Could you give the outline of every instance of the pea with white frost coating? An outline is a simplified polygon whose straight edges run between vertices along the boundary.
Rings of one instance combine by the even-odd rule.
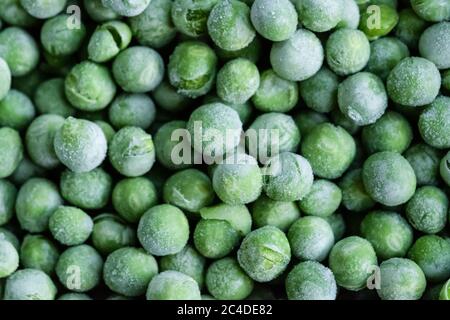
[[[42,271],[33,269],[23,269],[17,271],[8,278],[5,285],[3,300],[54,300],[57,292],[57,289],[51,278]]]
[[[127,126],[132,126],[139,127],[145,130],[148,129],[155,119],[156,109],[154,104],[151,98],[144,94],[122,94],[113,101],[109,109],[109,119],[111,123],[115,128],[120,129]]]
[[[337,185],[330,181],[322,179],[314,181],[310,191],[299,203],[299,207],[305,214],[314,216],[323,217],[331,216],[338,208],[341,202],[342,198],[342,193],[340,189]]]
[[[427,21],[437,22],[450,19],[450,4],[447,2],[443,2],[439,0],[411,0],[411,5],[414,11],[423,19]]]
[[[341,28],[358,29],[359,24],[360,20],[360,12],[357,1],[353,0],[342,0],[343,4],[343,9],[341,13],[341,19],[339,23],[337,24],[336,28]]]
[[[108,157],[111,163],[116,170],[123,175],[129,177],[136,177],[147,173],[152,167],[155,161],[155,150],[152,138],[153,137],[140,128],[136,127],[124,127],[115,134],[110,144],[108,152]]]
[[[252,204],[251,212],[252,214],[252,221],[256,228],[260,228],[269,225],[276,227],[285,232],[286,232],[291,225],[300,217],[300,211],[295,202],[279,201],[273,200],[263,194]]]
[[[196,249],[205,257],[212,259],[217,259],[225,257],[232,252],[235,247],[239,244],[240,237],[239,233],[229,221],[213,218],[201,219],[197,224],[195,228],[193,238]]]
[[[25,10],[31,15],[37,18],[42,19],[46,19],[54,16],[61,12],[65,7],[67,3],[67,0],[20,0],[20,3]]]
[[[0,226],[4,225],[10,221],[14,215],[14,206],[17,194],[17,189],[12,183],[5,179],[0,179]]]
[[[324,32],[332,29],[341,21],[342,13],[344,9],[344,2],[340,0],[300,0],[295,2],[300,22],[307,28],[315,32]]]
[[[215,80],[217,64],[217,57],[215,53],[209,46],[202,42],[194,41],[188,41],[178,44],[169,59],[168,68],[168,74],[171,85],[177,89],[177,92],[191,98],[195,98],[207,94],[211,89]]]
[[[131,17],[138,15],[144,11],[147,7],[150,4],[151,0],[136,0],[132,1],[124,0],[102,0],[103,5],[111,9],[118,14],[122,16]]]
[[[4,178],[10,176],[15,170],[19,165],[23,157],[23,145],[19,134],[16,130],[6,127],[0,128],[0,178]]]
[[[33,103],[27,95],[15,89],[11,89],[7,94],[0,102],[0,126],[4,126],[12,128],[18,130],[22,130],[26,128],[31,122],[36,115],[35,108]]]
[[[296,31],[294,35],[287,40],[273,44],[270,54],[270,58],[271,66],[278,75],[288,80],[295,81],[302,81],[311,77],[319,71],[322,66],[324,59],[324,50],[320,41],[314,33],[305,29],[301,29]]]
[[[350,211],[357,212],[362,212],[370,209],[376,204],[372,199],[367,193],[364,186],[362,178],[362,169],[356,169],[347,172],[342,178],[339,183],[342,193],[342,203],[345,208]]]
[[[213,8],[218,2],[218,0],[204,0],[200,1],[184,0],[175,0],[172,5],[171,14],[171,18],[177,30],[186,35],[192,37],[198,37],[207,33],[207,21],[210,13]]]
[[[105,262],[103,270],[103,278],[107,286],[113,291],[128,297],[132,297],[142,295],[145,293],[149,283],[158,273],[158,266],[154,257],[143,250],[131,247],[125,247],[115,251],[108,256]]]
[[[439,149],[446,149],[450,148],[450,137],[448,133],[448,129],[450,125],[450,97],[443,96],[439,96],[423,111],[419,118],[419,122],[418,123],[420,134],[427,144]]]
[[[438,182],[439,169],[440,155],[438,151],[432,147],[424,143],[420,143],[413,146],[406,151],[404,155],[412,167],[415,173],[417,181],[417,186],[428,185],[436,185]]]
[[[111,20],[116,19],[119,15],[111,9],[110,8],[105,6],[102,2],[102,0],[83,0],[84,8],[91,19],[97,22],[102,22]]]
[[[93,219],[94,225],[91,237],[94,248],[102,254],[107,255],[121,248],[134,245],[136,242],[136,234],[135,230],[116,215],[105,213],[97,216]]]
[[[58,249],[54,242],[44,236],[40,235],[36,235],[28,234],[23,240],[22,244],[20,248],[20,260],[23,267],[26,268],[41,270],[49,275],[53,274],[58,259],[60,254]]]
[[[0,100],[4,100],[3,99],[7,94],[11,87],[11,80],[12,82],[11,72],[5,60],[0,57]]]
[[[61,206],[52,214],[49,220],[49,228],[51,233],[56,240],[65,245],[70,246],[79,245],[85,242],[91,235],[93,227],[93,221],[85,212],[75,207]]]
[[[240,265],[249,276],[254,280],[258,282],[267,282],[276,278],[285,270],[291,259],[291,251],[288,240],[282,231],[275,227],[270,226],[266,226],[255,230],[250,233],[244,238],[238,251],[238,261]]]
[[[54,142],[54,147],[56,155],[60,161],[72,171],[78,173],[91,171],[100,165],[106,157],[107,147],[106,137],[100,127],[91,121],[69,117],[64,122],[55,135]]]
[[[180,272],[168,270],[170,271],[165,271],[155,276],[150,283],[147,290],[146,295],[147,300],[201,300],[201,294],[197,282],[190,277]]]
[[[4,0],[0,5],[0,18],[6,23],[20,27],[28,27],[35,26],[37,22],[37,19],[29,14],[22,6],[20,3],[20,0]]]
[[[18,267],[19,263],[19,255],[17,251],[13,245],[9,242],[4,240],[0,240],[0,278],[5,278],[9,276],[15,272]]]

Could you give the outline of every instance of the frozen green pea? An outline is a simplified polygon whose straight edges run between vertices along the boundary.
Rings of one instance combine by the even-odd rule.
[[[0,57],[0,100],[1,100],[6,97],[11,87],[12,78],[11,76],[11,72],[8,65],[5,60]]]
[[[159,163],[165,167],[172,170],[190,168],[192,161],[191,154],[185,155],[181,149],[177,155],[179,156],[181,161],[176,160],[173,156],[177,149],[180,143],[184,143],[188,143],[187,149],[190,150],[190,143],[185,141],[187,140],[186,134],[186,122],[177,120],[173,121],[169,121],[159,128],[155,136],[154,142],[156,153],[156,157]]]
[[[287,80],[280,77],[271,69],[265,71],[261,74],[259,87],[252,99],[256,109],[257,109],[263,112],[285,112],[289,111],[297,105],[298,99],[298,85],[293,81]]]
[[[329,112],[337,107],[337,96],[339,81],[339,77],[326,67],[324,67],[310,78],[300,83],[299,87],[301,96],[309,108],[317,112],[324,113]]]
[[[29,14],[22,6],[20,3],[20,0],[5,0],[0,3],[0,17],[4,22],[14,26],[23,27],[29,27],[33,26],[37,23],[37,19]]]
[[[360,11],[356,0],[342,0],[343,4],[343,9],[341,13],[341,19],[339,23],[337,24],[336,28],[358,29],[359,24],[360,20]]]
[[[404,155],[412,167],[415,173],[417,181],[417,185],[436,185],[438,181],[439,167],[440,158],[439,154],[437,150],[431,147],[426,144],[421,143],[413,146],[406,151]]]
[[[439,149],[446,149],[450,148],[450,137],[448,133],[448,129],[450,125],[450,97],[443,96],[439,96],[421,114],[418,123],[420,134],[427,144]]]
[[[15,272],[19,265],[19,255],[17,251],[13,245],[9,242],[5,240],[0,240],[0,278],[5,278],[9,276]]]
[[[75,111],[71,104],[68,102],[64,92],[64,79],[60,78],[55,78],[43,82],[39,84],[34,95],[34,101],[37,109],[39,113],[44,114],[53,114],[61,116],[66,118],[75,114]]]
[[[33,70],[38,65],[39,59],[39,52],[38,47],[33,37],[25,30],[17,27],[10,27],[0,31],[0,57],[4,59],[8,65],[13,77],[22,76],[27,74]]]
[[[439,300],[450,300],[450,280],[443,285],[439,295]]]
[[[176,88],[178,93],[191,98],[195,98],[207,94],[212,88],[216,75],[217,61],[217,57],[215,53],[209,46],[202,42],[194,41],[189,41],[178,44],[169,59],[168,68],[168,74],[171,85]]]
[[[238,232],[241,236],[245,236],[251,231],[252,219],[250,213],[245,205],[230,205],[222,203],[217,205],[209,207],[202,208],[200,211],[201,218],[207,220],[222,220],[228,222],[232,228]]]
[[[159,53],[151,48],[140,46],[135,46],[127,49],[122,52],[115,58],[112,69],[115,80],[124,91],[134,93],[142,93],[150,91],[157,87],[162,81],[164,73],[164,63]]]
[[[426,21],[422,20],[411,8],[406,8],[399,12],[399,21],[396,27],[395,32],[395,36],[407,45],[411,49],[417,48],[419,40],[421,35],[428,25]]]
[[[341,21],[342,13],[344,9],[344,5],[343,1],[339,0],[299,0],[295,2],[300,22],[307,28],[315,32],[324,32],[333,29]]]
[[[73,54],[79,50],[86,34],[86,27],[80,22],[79,27],[73,29],[68,22],[71,16],[63,14],[47,20],[42,27],[40,36],[41,42],[45,50],[50,54],[56,56],[65,56]]]
[[[373,273],[374,269],[377,265],[377,257],[373,248],[369,241],[357,236],[351,236],[341,240],[335,244],[330,253],[329,260],[329,266],[335,277],[338,285],[352,291],[358,291],[362,289],[366,286],[367,280]]]
[[[402,258],[392,258],[380,264],[380,281],[381,279],[380,288],[376,290],[379,296],[382,300],[417,300],[421,298],[426,288],[426,281],[424,273],[414,261]]]
[[[402,60],[410,55],[408,47],[401,41],[397,38],[391,37],[384,37],[374,41],[370,43],[371,48],[371,52],[369,60],[365,70],[374,74],[380,77],[381,79],[386,80],[386,79],[393,68]]]
[[[123,175],[129,177],[133,177],[140,176],[148,172],[152,167],[155,161],[155,150],[152,138],[153,137],[140,128],[136,127],[124,127],[115,134],[111,142],[108,154],[109,159],[114,168]]]
[[[160,261],[160,265],[161,271],[166,271],[171,270],[180,272],[185,274],[193,278],[197,282],[199,287],[202,288],[204,283],[206,262],[206,259],[201,255],[191,246],[187,245],[183,250],[176,254],[169,255],[162,257]]]
[[[44,236],[40,235],[30,235],[25,236],[20,249],[20,260],[23,267],[26,268],[41,270],[50,275],[54,272],[57,261],[59,257],[59,251],[55,244],[50,240]]]
[[[84,8],[88,14],[91,19],[97,22],[102,22],[116,19],[119,15],[111,9],[110,8],[103,5],[102,0],[83,0]]]
[[[60,296],[59,296],[57,300],[61,300],[78,301],[88,300],[92,300],[92,298],[85,294],[79,293],[66,293]]]
[[[410,223],[415,229],[428,234],[434,234],[439,232],[444,229],[447,223],[448,217],[449,202],[445,193],[438,188],[433,186],[425,186],[418,189],[406,205],[406,215]]]
[[[396,9],[389,5],[382,4],[378,4],[375,9],[370,5],[367,10],[362,12],[359,27],[366,35],[369,40],[375,40],[390,33],[398,23],[399,17]],[[374,15],[375,11],[378,19],[374,22]]]
[[[335,278],[331,270],[319,263],[314,261],[306,261],[295,266],[289,273],[286,279],[285,284],[286,292],[289,300],[335,300],[337,295],[337,287]]]
[[[322,180],[315,180],[313,184],[309,193],[300,201],[299,206],[303,213],[309,215],[321,217],[326,217],[332,215],[338,208],[341,202],[342,198],[342,193],[340,189],[337,185],[330,181],[321,179]]]
[[[259,61],[261,57],[261,46],[262,46],[260,37],[255,36],[254,40],[246,47],[235,51],[231,51],[225,50],[215,45],[215,51],[219,58],[224,61],[227,61],[238,58],[242,58],[247,59],[255,63]]]
[[[253,106],[250,100],[247,101],[241,104],[236,104],[223,101],[222,99],[214,95],[206,95],[203,100],[204,104],[215,102],[219,102],[228,106],[237,112],[242,123],[245,124],[249,121],[252,115],[253,111]]]
[[[130,28],[126,23],[119,21],[109,21],[97,27],[90,39],[87,47],[89,59],[99,63],[106,62],[117,56],[121,50],[124,50],[131,43],[132,35]]]
[[[411,5],[414,11],[423,19],[427,21],[436,22],[450,19],[450,3],[445,1],[437,0],[411,0]]]
[[[201,300],[201,294],[197,282],[190,277],[180,272],[174,271],[164,271],[153,278],[148,287],[146,294],[147,300]]]
[[[242,123],[237,112],[231,108],[221,103],[211,103],[202,106],[193,111],[187,124],[187,130],[189,131],[191,138],[201,134],[200,139],[192,139],[191,143],[193,147],[197,152],[201,153],[206,157],[216,157],[222,155],[236,147],[239,143],[242,127]]]
[[[251,21],[257,32],[263,36],[263,37],[272,41],[283,41],[288,39],[293,35],[297,28],[298,20],[298,16],[294,5],[288,0],[255,0],[251,7]]]
[[[107,255],[121,248],[134,245],[136,241],[136,234],[133,228],[125,224],[125,222],[117,216],[112,214],[102,214],[93,218],[94,225],[91,237],[94,248],[102,254]]]
[[[302,200],[311,190],[313,183],[313,171],[308,160],[301,156],[290,152],[284,152],[276,156],[275,156],[268,161],[265,171],[264,180],[264,191],[271,199],[279,201],[295,201]]]
[[[156,111],[155,106],[151,98],[144,94],[122,94],[113,101],[109,109],[109,119],[112,125],[119,129],[128,126],[132,126],[139,127],[145,130],[149,128],[155,118]]]
[[[220,1],[216,0],[202,0],[198,1],[188,0],[174,0],[171,11],[171,18],[177,30],[186,35],[195,38],[203,35],[207,33],[207,23],[208,17],[212,9]]]
[[[69,117],[64,122],[60,129],[56,132],[54,140],[54,147],[56,155],[60,161],[72,171],[77,173],[88,172],[96,168],[102,163],[106,156],[107,146],[107,142],[104,134],[100,127],[91,121]]]
[[[374,200],[388,206],[396,206],[407,202],[414,194],[416,187],[416,178],[413,169],[407,160],[399,154],[395,152],[386,151],[373,154],[364,163],[362,174],[364,185],[367,192]]]
[[[337,213],[330,216],[323,218],[325,220],[329,223],[332,229],[334,236],[335,241],[338,241],[343,238],[344,235],[346,231],[346,224],[343,215],[339,213]]]
[[[0,102],[0,126],[6,126],[18,130],[22,130],[26,128],[34,118],[36,113],[34,105],[30,98],[23,93],[12,88],[7,94]]]
[[[107,7],[111,9],[118,14],[122,16],[131,17],[136,16],[142,13],[147,7],[150,4],[151,0],[135,0],[131,1],[127,0],[102,0],[102,4]]]
[[[303,155],[310,163],[313,169],[314,174],[320,177],[328,179],[334,179],[340,177],[348,168],[354,159],[356,151],[356,146],[353,137],[342,128],[328,123],[324,123],[313,129],[305,138],[301,146],[301,150]]]
[[[339,29],[331,34],[326,43],[326,59],[330,69],[339,75],[343,76],[352,74],[362,70],[366,66],[370,56],[370,45],[368,39],[362,31],[350,29]]]
[[[158,273],[158,265],[155,259],[152,255],[146,253],[143,249],[139,249],[131,247],[127,247],[116,250],[108,256],[105,262],[103,270],[103,278],[106,284],[112,291],[128,297],[133,297],[142,295],[145,293],[149,283]]]
[[[56,15],[62,11],[66,6],[68,0],[20,0],[20,3],[27,12],[34,17],[41,19],[47,19]]]
[[[63,202],[56,185],[52,182],[48,180],[40,178],[31,178],[20,188],[16,201],[16,215],[22,229],[34,233],[39,233],[48,229],[48,221],[54,212]]]
[[[176,207],[168,204],[162,204],[154,207],[148,210],[140,219],[137,232],[139,240],[143,247],[150,253],[157,256],[163,256],[180,252],[183,249],[187,242],[189,237],[189,227],[187,219],[183,212]]]
[[[109,71],[105,66],[88,61],[84,61],[72,68],[65,80],[65,93],[67,98],[72,105],[79,110],[91,112],[101,110],[107,107],[114,97],[116,92],[116,87]]]
[[[416,107],[426,105],[434,101],[438,94],[441,84],[441,79],[439,71],[433,63],[421,57],[412,57],[410,58],[405,58],[392,70],[387,79],[387,89],[389,96],[394,102],[407,106]]]
[[[173,175],[165,182],[163,190],[163,197],[166,202],[192,213],[197,213],[204,207],[211,205],[214,198],[214,193],[211,181],[206,174],[196,169],[187,169],[178,172]]]
[[[59,165],[60,162],[55,153],[53,142],[56,132],[60,129],[64,122],[64,118],[58,115],[47,114],[37,117],[29,126],[26,133],[25,140],[28,154],[33,162],[46,169],[52,169]]]
[[[152,95],[153,99],[158,107],[162,110],[175,113],[176,112],[182,111],[188,107],[189,107],[191,103],[191,99],[177,92],[177,89],[172,86],[168,81],[163,81],[160,85],[153,90]]]
[[[412,128],[408,121],[400,114],[392,111],[388,111],[373,124],[370,125],[363,128],[362,133],[362,141],[366,149],[370,154],[383,151],[390,151],[402,153],[408,148],[413,138],[413,133]]]
[[[241,153],[237,153],[229,157],[231,158],[231,163],[226,162],[230,159],[225,159],[223,163],[218,164],[213,175],[212,184],[215,192],[222,201],[228,204],[246,204],[254,201],[258,198],[262,191],[263,183],[263,178],[261,170],[256,159],[248,155]]]
[[[21,185],[31,178],[36,177],[41,177],[44,175],[45,171],[33,162],[27,158],[23,158],[20,162],[19,164],[10,177],[9,177],[12,182],[17,185]]]
[[[260,162],[265,164],[269,158],[283,152],[295,152],[301,140],[301,134],[292,117],[286,114],[273,112],[260,115],[255,119],[246,132],[246,137],[250,155],[257,157]]]
[[[433,282],[438,282],[446,280],[450,277],[450,242],[443,238],[435,235],[426,235],[417,239],[408,252],[408,258],[417,263],[424,273],[428,281]]]
[[[0,226],[4,225],[10,221],[14,215],[14,205],[16,200],[17,194],[17,189],[12,183],[5,179],[0,179]]]
[[[18,238],[18,237],[12,232],[16,230],[5,225],[5,227],[0,227],[0,241],[3,240],[11,243],[18,252],[20,252],[20,242]]]
[[[450,185],[450,152],[444,157],[443,157],[440,163],[440,173],[442,178],[446,183],[449,187]]]
[[[285,79],[293,81],[303,81],[315,75],[321,69],[324,59],[324,51],[320,41],[313,32],[304,29],[300,29],[295,32],[295,34],[287,40],[273,44],[270,54],[270,60],[273,70],[280,76]]]
[[[372,199],[367,193],[364,186],[362,178],[362,169],[355,169],[348,172],[344,175],[339,184],[342,192],[342,203],[345,208],[350,211],[357,212],[363,212],[372,208],[376,204]]]
[[[93,221],[85,212],[75,207],[61,206],[52,214],[49,220],[49,229],[54,238],[59,242],[67,246],[79,245],[85,242],[91,235],[93,227]]]
[[[297,220],[300,216],[300,211],[295,202],[279,201],[273,200],[265,195],[261,195],[252,205],[252,210],[251,208],[253,222],[256,228],[260,228],[268,225],[276,227],[285,232],[286,232],[293,222]]]
[[[214,259],[222,258],[230,254],[239,243],[240,237],[239,231],[234,228],[231,223],[225,220],[211,218],[209,219],[201,219],[197,224],[195,229],[193,238],[195,247],[201,255],[207,258]]]
[[[372,211],[364,217],[361,223],[361,235],[371,243],[378,257],[383,260],[389,259],[395,257],[404,257],[411,246],[413,242],[413,230],[406,220],[399,214],[390,211]]]
[[[233,51],[239,50],[245,48],[252,42],[255,37],[256,33],[250,19],[250,8],[243,2],[236,0],[226,0],[224,1],[220,1],[214,6],[209,15],[207,23],[207,27],[209,35],[215,44],[224,50]]]
[[[283,232],[277,228],[272,226],[265,226],[265,227],[257,229],[248,234],[242,242],[237,255],[239,264],[252,279],[258,282],[268,282],[278,277],[285,270],[291,259],[291,251],[288,240]]]
[[[292,224],[287,235],[292,252],[294,256],[301,260],[308,260],[323,261],[328,255],[335,242],[333,231],[329,223],[320,217],[309,216],[307,217],[302,217]]]
[[[344,114],[357,125],[361,126],[371,124],[378,120],[384,113],[388,105],[388,97],[382,80],[375,75],[367,72],[361,72],[349,77],[340,84],[338,88],[338,103],[340,111]]]
[[[33,269],[23,269],[17,271],[8,278],[5,285],[3,300],[54,300],[57,292],[57,288],[49,276],[42,271]]]
[[[176,3],[171,0],[152,0],[145,10],[139,15],[129,18],[129,23],[133,34],[141,45],[157,48],[163,47],[170,43],[176,36],[176,27],[173,25],[181,20],[172,20],[171,13],[174,9]]]
[[[102,276],[103,260],[97,251],[89,245],[80,245],[66,249],[59,257],[56,267],[56,274],[61,284],[68,289],[80,293],[89,291],[100,284]]]
[[[249,296],[253,289],[253,281],[242,269],[234,258],[227,257],[212,263],[209,267],[206,274],[206,285],[209,291],[216,299],[225,300],[242,300]]]
[[[229,62],[224,65],[217,75],[217,79],[216,83],[217,87],[217,93],[220,98],[226,102],[237,104],[242,104],[249,100],[254,95],[258,89],[260,84],[260,77],[258,69],[254,63],[246,59],[239,58]]]
[[[114,188],[112,195],[112,202],[115,209],[121,217],[130,222],[134,223],[138,222],[142,215],[150,208],[157,204],[158,197],[156,188],[155,187],[151,180],[145,177],[137,177],[135,178],[129,178],[119,181]]]
[[[300,131],[302,136],[305,136],[311,132],[314,128],[320,124],[327,122],[328,122],[328,120],[327,116],[321,113],[315,111],[309,110],[302,110],[295,118],[295,122]],[[304,100],[306,100],[305,97]]]
[[[15,130],[8,127],[0,128],[0,178],[4,178],[10,176],[16,169],[19,165],[23,158],[23,150],[24,148],[19,133]]]

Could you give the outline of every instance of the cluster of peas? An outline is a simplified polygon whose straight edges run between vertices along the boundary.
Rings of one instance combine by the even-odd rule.
[[[339,296],[362,298],[377,295],[382,299],[450,299],[450,240],[449,236],[450,136],[450,56],[450,1],[444,0],[82,0],[0,0],[0,18],[4,24],[0,34],[0,256],[0,298],[9,299],[121,299],[144,296],[148,299],[335,299]],[[222,149],[237,159],[208,166],[174,162],[172,152],[179,142],[170,139],[175,129],[186,129],[193,135],[196,121],[224,136],[229,128],[239,133],[248,129],[278,129],[279,140],[258,136],[258,146],[273,153],[267,165],[281,165],[282,170],[275,175],[265,174],[262,161],[237,148],[238,139],[204,139],[192,146],[196,153]],[[372,279],[375,291],[363,290]]]

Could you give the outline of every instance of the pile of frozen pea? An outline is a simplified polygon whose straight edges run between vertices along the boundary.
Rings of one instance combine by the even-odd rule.
[[[450,299],[450,229],[449,225],[450,147],[450,0],[21,0],[0,0],[0,300],[173,299],[267,299],[318,300],[349,299]],[[190,138],[188,160],[213,150],[218,162],[175,161],[173,154],[183,137],[172,137],[177,129],[195,136],[197,122],[202,124],[200,144]],[[277,130],[279,137],[257,136],[257,147],[271,152],[268,162],[242,148],[242,133],[251,130]],[[276,174],[267,174],[267,167],[282,167]],[[213,130],[221,139],[210,139],[207,129]],[[235,162],[222,161],[229,156],[237,158]],[[232,139],[224,139],[232,128]]]

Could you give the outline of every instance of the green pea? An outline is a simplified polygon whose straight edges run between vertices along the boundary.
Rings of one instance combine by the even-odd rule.
[[[446,194],[438,188],[433,186],[425,186],[418,189],[417,190],[414,195],[407,204],[406,209],[406,215],[409,221],[414,228],[424,233],[431,234],[437,233],[444,229],[447,223],[449,204]]]
[[[248,46],[252,42],[255,37],[256,33],[250,19],[250,8],[243,2],[236,0],[227,0],[223,1],[220,1],[214,6],[209,15],[207,23],[208,34],[216,45],[225,50],[234,51],[242,49]]]
[[[298,20],[298,16],[294,5],[288,0],[255,0],[251,7],[251,20],[253,25],[259,34],[261,34],[263,37],[272,41],[283,41],[288,39],[293,35],[297,28]],[[281,20],[280,17],[284,17]]]
[[[16,201],[16,214],[20,224],[21,228],[29,232],[38,233],[45,231],[48,227],[48,221],[55,211],[63,202],[56,185],[52,182],[48,180],[40,178],[32,178],[22,185],[18,193]]]
[[[341,202],[342,198],[342,193],[340,189],[337,185],[330,181],[321,179],[323,180],[315,180],[312,186],[310,192],[299,202],[299,207],[305,214],[315,216],[322,217],[326,217],[332,215],[338,208]]]
[[[311,132],[314,128],[320,124],[327,122],[328,122],[328,120],[327,116],[321,113],[315,111],[309,110],[303,110],[294,119],[296,124],[300,131],[302,136],[305,136]],[[302,99],[307,100],[308,98],[304,98]],[[319,73],[317,74],[320,74],[320,70]],[[308,79],[307,81],[304,82],[308,82]]]
[[[7,95],[11,87],[12,78],[11,76],[11,72],[6,61],[1,58],[0,59],[0,100],[3,100]]]
[[[334,236],[335,241],[338,241],[342,239],[346,231],[346,224],[345,222],[342,214],[337,213],[330,216],[323,218],[323,219],[329,223],[332,229]]]
[[[389,5],[381,4],[376,5],[376,10],[374,10],[374,6],[369,6],[366,11],[362,12],[359,27],[366,35],[369,40],[375,40],[390,33],[398,23],[399,17],[396,9]],[[377,15],[377,22],[374,21],[374,11]]]
[[[14,206],[16,199],[17,194],[17,190],[15,186],[7,180],[3,179],[0,179],[0,226],[4,225],[10,221],[14,215]]]
[[[75,115],[75,110],[69,102],[68,102],[64,92],[64,79],[60,78],[55,78],[43,82],[39,84],[34,95],[34,101],[37,109],[39,113],[44,114],[53,114],[61,116],[65,118],[71,116]]]
[[[442,21],[444,20],[448,20],[450,16],[450,4],[446,2],[443,2],[439,0],[411,0],[411,5],[414,11],[423,19],[427,21],[436,22]]]
[[[159,128],[155,136],[154,142],[155,146],[156,153],[156,157],[159,163],[165,167],[173,170],[180,169],[184,169],[190,167],[192,158],[189,154],[188,156],[189,161],[184,161],[185,156],[180,150],[180,154],[179,154],[183,161],[174,161],[173,156],[174,151],[175,153],[177,147],[185,136],[183,135],[179,136],[176,132],[185,133],[185,131],[180,131],[186,129],[186,121],[176,121],[169,121]],[[172,137],[178,137],[178,140],[173,140]],[[190,144],[189,149],[190,151]]]
[[[20,3],[25,10],[31,15],[37,18],[42,19],[47,19],[56,15],[62,11],[66,6],[68,0],[20,0]]]
[[[19,134],[16,130],[6,127],[2,127],[4,128],[0,128],[0,153],[3,157],[0,157],[0,178],[4,178],[10,176],[16,169],[19,165],[23,157],[23,147],[21,139]]]
[[[94,224],[92,235],[92,241],[94,248],[102,254],[107,255],[121,248],[134,245],[136,241],[136,231],[130,226],[126,225],[124,221],[117,216],[112,214],[102,214],[93,218]]]
[[[242,58],[247,59],[255,63],[259,61],[261,57],[261,41],[260,37],[256,36],[253,40],[249,45],[244,48],[235,51],[231,51],[225,50],[217,46],[214,48],[216,53],[221,60],[227,61],[238,58]]]
[[[107,107],[114,97],[116,92],[116,87],[109,71],[106,67],[89,61],[84,61],[72,68],[65,80],[65,94],[70,103],[76,108],[83,111],[89,111],[89,112],[101,110]]]
[[[54,272],[57,261],[59,257],[59,251],[55,244],[50,240],[44,236],[40,235],[30,235],[25,236],[20,249],[20,260],[23,267],[26,268],[41,270],[50,275]]]
[[[252,279],[258,282],[268,282],[278,277],[285,270],[291,259],[291,252],[288,240],[283,232],[277,228],[272,226],[266,226],[262,228],[254,230],[245,237],[241,244],[237,255],[239,264]]]
[[[61,206],[52,214],[49,220],[49,228],[54,238],[61,243],[68,246],[80,245],[85,242],[91,235],[93,227],[93,221],[85,212],[75,207]]]
[[[216,299],[225,300],[243,300],[253,291],[253,280],[242,270],[235,258],[223,258],[212,263],[209,267],[206,274],[206,285],[209,291]]]
[[[395,30],[395,36],[407,45],[411,49],[416,49],[421,35],[428,25],[426,21],[422,20],[411,8],[406,8],[399,12],[399,21]]]
[[[419,127],[420,134],[427,144],[439,149],[446,149],[450,148],[450,138],[448,134],[448,128],[450,124],[450,97],[443,96],[439,96],[424,110],[420,116],[418,125]]]
[[[440,156],[437,150],[425,144],[422,143],[414,145],[405,152],[405,157],[408,161],[412,167],[416,176],[418,186],[427,185],[436,185],[438,182]]]
[[[289,273],[285,283],[287,295],[289,300],[335,300],[337,295],[337,287],[335,278],[331,270],[319,263],[314,261],[308,261],[297,264]]]
[[[182,111],[189,107],[191,103],[191,99],[177,92],[176,88],[175,88],[167,81],[163,81],[160,85],[153,90],[152,96],[157,106],[162,110],[174,113],[177,112]]]
[[[103,272],[103,278],[107,286],[113,291],[128,297],[132,297],[142,295],[145,293],[149,283],[158,273],[158,266],[154,257],[147,253],[142,249],[138,249],[130,247],[127,247],[116,250],[108,256],[105,262]]]
[[[373,211],[364,217],[361,223],[361,235],[371,243],[378,257],[383,260],[389,259],[395,257],[404,257],[411,246],[413,242],[413,231],[411,227],[401,215],[397,213],[389,211]]]
[[[15,272],[19,265],[19,255],[17,251],[13,245],[9,242],[4,240],[0,240],[0,278],[4,278],[9,276]]]
[[[49,276],[42,271],[33,269],[23,269],[17,271],[8,278],[5,285],[4,300],[54,300],[57,292],[57,288]]]
[[[132,33],[128,25],[119,21],[109,21],[99,26],[92,35],[89,41],[88,47],[87,47],[89,59],[99,63],[106,62],[117,56],[119,52],[127,48],[131,41]]]
[[[83,0],[84,9],[85,9],[91,19],[97,22],[102,22],[116,19],[119,15],[111,9],[103,4],[101,0]]]
[[[148,287],[146,295],[147,300],[201,300],[201,294],[197,282],[190,277],[182,273],[175,271],[164,271],[153,278]]]
[[[20,3],[20,0],[4,0],[0,5],[0,18],[5,22],[14,26],[21,27],[29,27],[33,26],[37,23],[37,19],[32,16],[24,9]]]
[[[347,172],[342,178],[339,184],[342,192],[342,203],[345,208],[350,211],[357,212],[363,212],[372,208],[376,204],[372,199],[367,193],[364,186],[362,176],[362,169],[355,169]]]
[[[22,130],[26,128],[34,118],[36,113],[35,108],[31,100],[23,93],[12,88],[7,94],[0,102],[0,126],[6,126],[18,130]]]
[[[440,292],[439,299],[440,300],[450,300],[450,281],[447,281],[442,288]]]
[[[344,5],[342,1],[326,0],[301,0],[295,2],[300,22],[307,28],[315,32],[324,32],[332,29],[340,22],[342,13],[344,9]]]
[[[446,183],[446,184],[450,186],[450,152],[444,157],[443,157],[440,163],[440,173],[442,178]]]
[[[123,0],[102,0],[102,4],[107,7],[111,9],[118,14],[122,16],[131,17],[136,16],[142,13],[147,7],[150,4],[151,0],[137,0],[133,1]]]
[[[426,288],[426,281],[424,273],[416,263],[408,259],[398,258],[392,258],[380,264],[380,289],[376,290],[379,296],[382,300],[417,300],[421,298]]]
[[[227,256],[239,244],[240,236],[239,232],[228,221],[211,218],[209,219],[201,219],[197,224],[195,229],[193,238],[196,249],[205,257],[212,259],[218,259]]]
[[[14,170],[13,174],[9,177],[12,182],[17,185],[21,185],[23,184],[28,180],[35,177],[41,177],[44,175],[45,171],[30,160],[27,158],[23,158],[20,162],[16,169]]]
[[[218,0],[203,0],[199,1],[185,0],[174,0],[171,11],[171,18],[177,30],[186,35],[195,38],[203,35],[207,33],[207,23],[208,17],[212,9],[218,2]]]
[[[245,124],[249,121],[252,115],[253,111],[253,106],[250,100],[247,101],[241,104],[235,104],[223,101],[222,99],[214,95],[206,95],[203,100],[203,103],[207,104],[209,103],[218,102],[224,104],[228,106],[237,112],[242,123]]]
[[[232,228],[236,231],[242,236],[247,235],[251,230],[252,220],[249,211],[245,205],[230,205],[222,203],[217,205],[209,207],[202,208],[200,211],[201,218],[207,220],[222,220],[228,222]]]
[[[296,221],[300,216],[300,211],[295,202],[279,201],[273,200],[268,197],[262,194],[252,205],[252,217],[256,228],[260,228],[268,225],[276,227],[285,232],[287,231],[294,221]]]
[[[362,289],[366,286],[367,279],[373,274],[373,268],[377,266],[377,257],[373,248],[369,241],[366,240],[357,236],[351,236],[341,240],[335,244],[330,253],[329,258],[329,265],[336,279],[338,285],[352,291],[358,291]]]
[[[154,120],[156,111],[153,101],[147,95],[141,94],[122,94],[114,100],[109,109],[109,120],[116,128],[120,129],[127,126],[132,126],[139,127],[143,129],[148,129]]]
[[[20,249],[20,244],[19,240],[15,234],[11,231],[5,228],[1,227],[0,228],[0,240],[4,240],[11,243],[18,252]]]
[[[353,0],[342,0],[343,4],[343,9],[341,13],[341,19],[339,23],[337,24],[336,28],[358,29],[359,24],[360,20],[360,12],[357,1]]]
[[[346,132],[343,128],[335,126],[329,123],[324,123],[313,129],[305,138],[301,146],[301,151],[304,156],[310,163],[313,169],[314,174],[322,178],[333,179],[340,177],[348,168],[355,157],[356,147],[353,137]]]

